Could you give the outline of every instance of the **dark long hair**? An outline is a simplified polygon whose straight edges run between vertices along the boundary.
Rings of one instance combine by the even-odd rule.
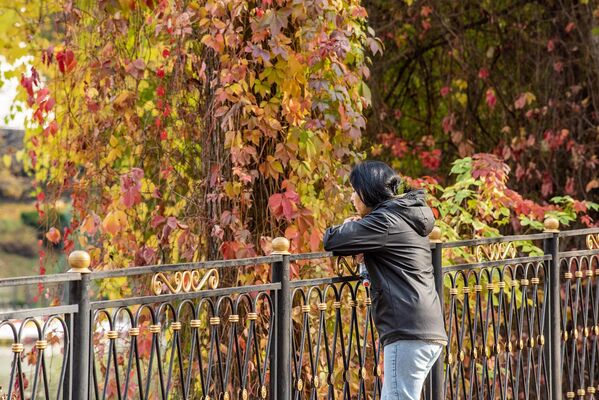
[[[352,170],[350,176],[350,183],[362,201],[367,207],[372,208],[400,194],[402,186],[402,179],[390,166],[383,162],[379,161],[365,161],[356,165]]]

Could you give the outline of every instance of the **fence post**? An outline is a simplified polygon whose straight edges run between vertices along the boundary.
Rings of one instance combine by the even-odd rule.
[[[442,259],[442,250],[443,246],[441,238],[441,229],[435,226],[429,236],[430,242],[435,244],[435,246],[431,251],[435,286],[444,316],[444,293],[443,282]],[[431,395],[430,400],[440,400],[444,399],[444,365],[445,359],[442,353],[432,368],[430,373],[431,387]]]
[[[90,334],[90,301],[89,297],[90,279],[89,273],[90,257],[88,253],[84,251],[74,251],[69,256],[68,261],[71,268],[68,272],[81,273],[81,280],[70,282],[69,295],[69,302],[78,304],[78,310],[73,319],[72,353],[70,358],[72,367],[72,375],[71,388],[72,398],[76,400],[87,400],[89,391],[89,378]]]
[[[270,397],[271,399],[282,400],[291,400],[291,300],[290,279],[289,256],[290,243],[285,237],[277,237],[272,241],[273,255],[282,255],[282,261],[274,262],[272,268],[272,282],[281,283],[281,289],[277,292],[276,301],[276,325],[275,334],[276,344],[271,361],[271,393],[275,395]],[[273,377],[276,377],[275,386],[273,391]]]
[[[552,237],[548,238],[544,240],[544,251],[545,255],[551,255],[551,260],[548,261],[549,283],[548,304],[549,308],[550,318],[546,323],[550,328],[545,331],[549,333],[549,358],[550,374],[549,378],[550,382],[550,395],[552,400],[562,400],[562,373],[561,350],[561,308],[559,246],[559,220],[550,217],[545,219],[544,224],[544,232],[553,233]]]

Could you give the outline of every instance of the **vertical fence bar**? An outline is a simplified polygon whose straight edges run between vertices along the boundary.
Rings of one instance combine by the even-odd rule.
[[[81,281],[71,281],[69,297],[70,301],[78,304],[78,310],[73,319],[72,335],[72,343],[71,366],[72,364],[71,386],[72,398],[76,400],[87,400],[89,391],[89,378],[90,334],[90,300],[89,296],[90,282],[89,270],[90,260],[89,254],[83,251],[74,251],[69,256],[70,272],[80,273]]]
[[[286,238],[278,237],[273,240],[272,245],[273,250],[272,254],[277,254],[282,255],[282,261],[273,263],[272,275],[273,277],[273,282],[281,283],[281,288],[278,292],[276,298],[277,307],[276,314],[276,342],[277,344],[275,353],[276,363],[275,371],[271,370],[271,376],[276,375],[276,388],[271,399],[282,400],[291,400],[291,297],[290,282],[289,251],[290,243]]]
[[[559,247],[559,222],[554,218],[546,218],[544,224],[545,228],[544,232],[553,233],[552,237],[544,240],[544,249],[545,255],[551,255],[551,260],[548,261],[549,269],[549,294],[550,318],[548,322],[550,329],[549,345],[550,361],[550,395],[552,400],[562,400],[562,371],[561,348],[561,307]]]
[[[435,246],[431,251],[435,286],[444,316],[444,294],[443,281],[442,258],[442,252],[443,246],[441,238],[441,228],[435,227],[429,236],[430,242],[435,244]],[[431,387],[430,400],[440,400],[444,399],[444,356],[442,354],[432,368],[430,373]]]

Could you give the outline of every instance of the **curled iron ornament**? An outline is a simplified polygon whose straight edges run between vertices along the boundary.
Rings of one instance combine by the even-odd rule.
[[[334,268],[335,272],[339,277],[343,276],[345,269],[353,276],[357,276],[359,272],[359,268],[358,264],[355,260],[355,257],[352,256],[351,261],[348,260],[348,257],[343,256],[337,257],[335,263]]]
[[[514,242],[501,242],[499,243],[493,243],[484,245],[480,245],[476,246],[475,251],[475,255],[477,262],[490,261],[498,261],[516,257],[517,251]]]
[[[206,271],[202,277],[203,270],[199,269],[182,271],[178,271],[168,275],[161,272],[155,274],[152,278],[152,290],[155,295],[163,294],[163,289],[165,285],[169,292],[172,294],[195,292],[202,291],[207,284],[212,289],[217,289],[219,282],[219,275],[217,270],[213,268]]]
[[[599,249],[599,233],[595,234],[591,234],[587,235],[586,240],[586,244],[588,249],[591,250]]]

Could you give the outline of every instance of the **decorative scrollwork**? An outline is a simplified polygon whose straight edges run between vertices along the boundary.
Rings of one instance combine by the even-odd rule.
[[[485,245],[480,245],[476,246],[475,253],[476,260],[479,262],[488,261],[498,261],[516,257],[517,251],[514,242],[501,242],[499,243],[493,243]]]
[[[356,264],[354,256],[351,259],[351,261],[348,260],[348,257],[337,257],[334,267],[335,272],[339,277],[343,276],[345,269],[353,276],[357,276],[359,272],[359,267],[357,262]]]
[[[586,240],[586,244],[588,249],[591,250],[599,249],[599,233],[595,234],[596,235],[591,234],[587,235]]]
[[[170,294],[177,294],[183,292],[188,293],[202,291],[207,284],[212,289],[217,289],[219,282],[219,275],[217,269],[209,269],[204,273],[205,270],[199,269],[194,270],[178,271],[172,274],[167,275],[161,272],[155,274],[152,278],[152,289],[154,294],[157,295],[163,294],[163,290],[165,286]]]

